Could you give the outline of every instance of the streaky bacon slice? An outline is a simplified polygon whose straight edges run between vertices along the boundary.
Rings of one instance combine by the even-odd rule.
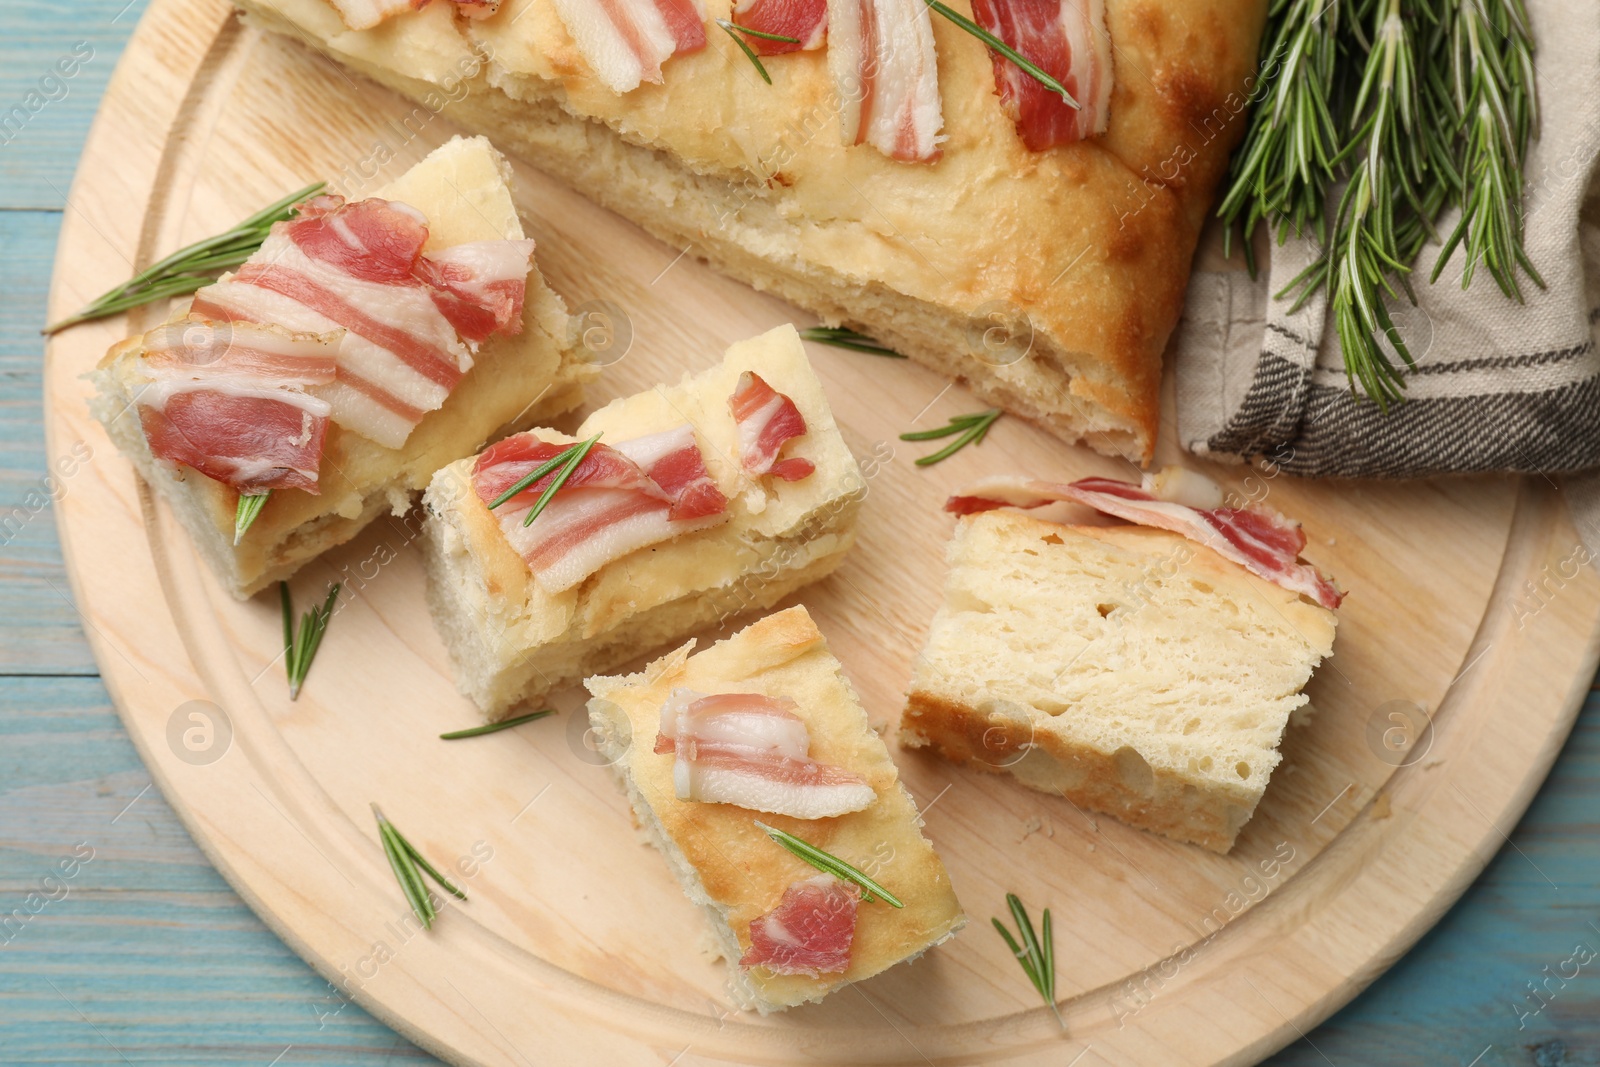
[[[1338,608],[1344,595],[1312,566],[1298,561],[1307,541],[1300,524],[1266,508],[1224,508],[1202,509],[1159,498],[1154,492],[1138,485],[1105,478],[1089,478],[1066,484],[1008,476],[999,476],[980,480],[946,502],[946,510],[961,515],[1007,506],[1029,508],[1070,500],[1132,523],[1168,530],[1210,548],[1262,578],[1306,597],[1329,609]]]
[[[674,54],[698,51],[706,46],[704,23],[707,15],[702,0],[554,0],[557,12],[579,51],[601,82],[617,93],[629,92],[643,82],[662,83],[661,65]]]
[[[560,471],[552,471],[493,511],[509,543],[528,564],[540,585],[552,593],[572,588],[605,565],[644,547],[725,522],[730,518],[725,499],[712,483],[709,487],[721,504],[714,509],[705,483],[686,475],[690,466],[679,437],[667,442],[659,433],[637,442],[624,442],[615,447],[595,443],[533,523],[524,526],[524,516]],[[474,464],[473,483],[478,497],[488,506],[518,481],[572,445],[545,442],[529,432],[504,439],[482,453]],[[636,449],[644,464],[631,457],[627,449]],[[652,476],[658,471],[671,490]],[[699,453],[690,430],[688,442]]]
[[[720,514],[726,509],[727,499],[710,475],[691,426],[687,423],[673,429],[618,443],[616,448],[638,464],[653,481],[672,498],[668,518],[675,521],[698,519]]]
[[[1105,132],[1113,83],[1112,49],[1105,22],[1104,0],[972,0],[975,21],[1059,82],[1080,106],[1076,110],[1009,59],[991,50],[994,78],[1004,111],[1013,119],[1027,149],[1038,152]]]
[[[674,754],[674,790],[679,800],[731,804],[753,810],[808,819],[833,817],[868,807],[877,796],[866,780],[846,770],[810,759],[810,739],[804,721],[794,714],[794,701],[757,694],[720,694],[708,696],[683,688],[673,690],[661,711],[661,728],[654,751]]]
[[[924,0],[828,0],[828,63],[839,104],[846,145],[870,144],[893,159],[904,161],[933,161],[939,157],[943,117],[931,16]]]
[[[350,203],[330,194],[305,203],[296,218],[276,224],[262,246],[238,271],[197,292],[190,313],[213,320],[273,323],[298,332],[326,333],[341,330],[337,380],[315,390],[331,405],[333,422],[387,447],[400,448],[423,416],[439,407],[472,364],[472,351],[490,335],[518,333],[533,242],[528,240],[473,242],[423,256],[429,231],[424,215],[407,205],[375,198]]]
[[[279,329],[248,324],[219,324],[187,319],[160,326],[144,335],[136,372],[142,380],[135,397],[145,438],[154,455],[246,492],[295,487],[315,495],[329,406],[304,390],[334,380],[336,337],[291,334]]]
[[[776,908],[752,921],[749,929],[750,945],[739,961],[742,968],[763,967],[774,973],[797,975],[843,974],[849,968],[860,894],[853,887],[825,872],[788,886]]]
[[[801,456],[778,460],[778,454],[786,442],[807,433],[807,426],[803,416],[791,398],[778,392],[756,373],[747,370],[741,374],[729,403],[738,431],[742,467],[753,475],[771,474],[785,481],[797,481],[814,473],[815,463]]]
[[[745,35],[743,39],[758,55],[766,56],[821,48],[826,41],[828,7],[827,0],[738,0],[732,10],[732,20],[738,27],[795,38],[798,44]]]

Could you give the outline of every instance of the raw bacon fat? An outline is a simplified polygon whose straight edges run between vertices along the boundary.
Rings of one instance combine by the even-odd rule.
[[[778,460],[778,454],[788,441],[807,434],[807,426],[802,413],[789,397],[775,390],[757,374],[746,370],[741,375],[730,399],[730,408],[737,425],[742,467],[749,473],[757,476],[771,474],[785,481],[797,481],[814,473],[815,464],[801,456]]]
[[[860,896],[854,888],[830,874],[820,874],[788,886],[776,908],[752,921],[749,930],[750,946],[739,961],[743,968],[763,967],[774,973],[798,975],[842,974],[848,970]]]
[[[1014,122],[1028,150],[1041,151],[1105,132],[1113,80],[1111,42],[1105,27],[1104,0],[973,0],[974,20],[1061,84],[1079,106],[1076,110],[1005,56],[991,50],[996,89],[1004,109]]]
[[[930,11],[923,0],[828,0],[828,65],[839,101],[845,144],[870,144],[893,159],[904,161],[933,161],[939,157],[943,116]]]
[[[1343,594],[1313,567],[1298,560],[1307,542],[1299,523],[1266,509],[1221,507],[1206,509],[1160,498],[1152,488],[1104,478],[1090,478],[1067,484],[1007,476],[983,479],[947,501],[946,510],[961,515],[1007,506],[1033,508],[1060,501],[1076,502],[1132,523],[1168,530],[1208,547],[1260,577],[1333,610],[1341,603]]]
[[[860,776],[809,758],[810,735],[792,700],[755,694],[703,694],[687,689],[675,689],[662,709],[655,752],[674,754],[674,791],[679,800],[733,804],[747,809],[808,819],[832,817],[864,809],[875,800],[876,793]]]
[[[595,444],[533,522],[524,526],[525,515],[560,471],[550,472],[493,511],[509,543],[528,564],[540,586],[553,593],[572,588],[609,563],[644,547],[729,520],[726,500],[710,477],[691,429],[687,426],[615,445]],[[549,443],[531,434],[519,434],[497,443],[480,455],[473,469],[474,491],[487,506],[522,479],[573,445]]]
[[[677,53],[698,51],[706,46],[704,25],[706,14],[702,0],[554,0],[557,12],[580,52],[597,77],[614,92],[629,92],[644,82],[662,83],[661,64]]]
[[[828,8],[826,0],[739,0],[732,9],[732,20],[738,27],[795,38],[798,44],[745,35],[743,40],[759,55],[765,56],[821,48],[826,41]]]
[[[395,15],[426,7],[430,0],[330,0],[347,27],[353,30],[368,29]],[[462,14],[477,19],[487,18],[498,11],[501,0],[450,0]]]
[[[334,380],[336,337],[289,334],[282,330],[244,323],[223,324],[183,319],[148,332],[142,340],[135,397],[144,434],[153,455],[249,493],[290,487],[315,493],[330,405],[306,391]]]
[[[347,204],[338,196],[321,196],[305,204],[296,218],[276,224],[264,244],[238,271],[199,291],[190,310],[193,316],[222,321],[271,323],[296,331],[322,334],[340,330],[337,380],[314,390],[329,403],[334,423],[387,447],[400,448],[424,414],[439,407],[472,364],[471,352],[490,335],[517,333],[534,243],[530,240],[478,241],[422,256],[429,229],[421,213],[404,204],[374,198]]]

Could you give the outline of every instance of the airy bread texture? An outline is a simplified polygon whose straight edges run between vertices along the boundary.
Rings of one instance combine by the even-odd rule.
[[[799,605],[763,618],[732,637],[691,656],[692,641],[630,676],[589,678],[589,717],[598,737],[597,747],[631,800],[638,823],[665,858],[691,900],[704,907],[729,970],[729,992],[739,1005],[765,1013],[824,998],[831,991],[913,958],[954,935],[966,922],[945,868],[921,830],[921,818],[888,753],[807,611]],[[812,758],[860,774],[876,791],[877,801],[860,811],[829,819],[804,820],[752,812],[734,805],[678,801],[673,790],[673,755],[653,752],[662,705],[676,686],[712,693],[750,692],[794,699],[810,733]],[[738,962],[750,943],[749,924],[776,907],[788,885],[817,873],[754,826],[757,819],[793,834],[861,868],[906,904],[899,910],[879,901],[860,904],[848,971],[841,975],[780,975],[759,967],[744,970]]]
[[[1174,533],[1132,526],[1066,527],[1006,510],[962,518],[948,550],[949,572],[944,601],[916,667],[900,734],[904,745],[934,745],[943,755],[985,770],[1009,772],[1029,786],[1173,838],[1226,853],[1264,794],[1290,714],[1308,700],[1301,692],[1318,663],[1332,653],[1335,615]]]
[[[728,615],[771,607],[786,594],[833,571],[851,545],[865,482],[839,431],[794,327],[784,326],[730,347],[721,363],[683,381],[615,401],[590,415],[572,437],[540,429],[541,439],[565,443],[603,433],[608,441],[626,440],[691,423],[711,474],[729,500],[730,522],[639,550],[608,565],[573,588],[554,594],[539,586],[471,485],[472,457],[440,470],[425,495],[424,549],[430,609],[455,663],[457,685],[491,718],[502,718],[511,708],[662,647]],[[811,459],[817,470],[799,482],[752,478],[743,471],[729,400],[743,371],[753,370],[798,406],[809,432],[788,444],[783,455]]]
[[[440,2],[361,32],[347,30],[327,0],[236,0],[257,24],[292,37],[419,102],[418,115],[442,112],[711,265],[839,324],[856,328],[965,383],[991,401],[1105,452],[1147,462],[1157,430],[1161,352],[1179,314],[1195,242],[1249,103],[1265,0],[1109,0],[1105,15],[1116,59],[1108,132],[1090,142],[1028,153],[996,97],[990,54],[981,43],[943,18],[932,18],[947,137],[938,162],[908,165],[842,142],[838,104],[822,50],[768,58],[773,85],[762,85],[748,61],[712,27],[710,47],[666,62],[663,82],[617,96],[594,77],[557,16],[554,0],[506,0],[488,19],[465,19]],[[708,0],[709,18],[728,18],[731,0]]]
[[[138,388],[133,372],[142,338],[132,337],[113,347],[91,376],[99,391],[91,406],[116,446],[133,461],[142,477],[167,501],[201,553],[233,595],[242,599],[291,574],[319,554],[350,539],[384,512],[403,515],[436,470],[504,434],[546,420],[581,404],[583,383],[598,374],[576,343],[575,322],[534,265],[527,280],[522,332],[487,340],[474,357],[474,364],[440,408],[425,415],[400,449],[387,448],[329,422],[318,480],[320,495],[291,489],[275,491],[238,546],[233,545],[237,493],[223,483],[156,459],[148,448],[133,397]],[[510,167],[485,138],[453,138],[391,184],[371,194],[412,205],[427,216],[430,229],[427,251],[471,241],[524,237],[510,194]]]

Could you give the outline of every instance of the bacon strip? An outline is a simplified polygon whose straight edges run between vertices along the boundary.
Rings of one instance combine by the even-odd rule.
[[[338,196],[321,196],[305,204],[296,218],[276,224],[264,244],[238,271],[197,292],[190,314],[219,321],[274,323],[298,332],[327,333],[342,329],[337,380],[315,391],[331,405],[333,421],[391,449],[401,447],[423,415],[439,407],[472,364],[471,352],[491,335],[520,332],[522,307],[533,248],[532,240],[475,241],[423,257],[428,228],[425,218],[409,205],[374,198],[347,204]]]
[[[776,974],[808,975],[841,974],[848,971],[860,897],[854,888],[829,874],[820,874],[788,886],[776,908],[752,921],[749,930],[750,946],[740,959],[741,967],[763,967]]]
[[[581,54],[602,83],[617,93],[629,92],[643,82],[662,83],[661,64],[675,54],[698,51],[707,45],[704,26],[706,15],[702,0],[554,0],[557,12]]]
[[[732,20],[738,27],[795,38],[798,44],[745,35],[743,40],[759,55],[766,56],[821,48],[826,41],[828,8],[826,0],[738,0],[732,10]]]
[[[523,518],[560,471],[552,471],[493,511],[508,541],[529,565],[540,585],[552,593],[571,588],[605,565],[646,546],[728,521],[727,501],[709,478],[692,433],[675,430],[611,446],[595,444],[533,523],[524,526]],[[474,465],[473,482],[477,495],[487,506],[527,475],[572,445],[546,442],[528,432],[507,438],[483,452]]]
[[[142,381],[135,395],[145,439],[155,457],[184,466],[245,492],[294,487],[315,494],[329,408],[325,402],[307,393],[306,388],[333,381],[335,370],[335,338],[292,334],[277,329],[247,324],[219,324],[181,319],[145,334],[136,369]]]
[[[924,0],[828,0],[828,66],[839,99],[845,144],[871,144],[889,157],[903,161],[933,161],[939,157],[943,118],[931,17]]]
[[[877,797],[867,781],[848,771],[809,758],[809,734],[792,700],[755,694],[721,694],[708,696],[683,688],[673,690],[661,712],[661,728],[654,751],[674,754],[674,791],[679,800],[733,804],[748,809],[808,819],[833,817],[868,807]]]
[[[1112,49],[1104,18],[1104,0],[973,0],[974,20],[1059,82],[1081,107],[1076,110],[1009,59],[991,50],[995,81],[1003,109],[1014,122],[1028,150],[1038,152],[1105,132],[1113,82]]]
[[[947,500],[945,509],[956,514],[967,514],[1007,506],[1031,508],[1065,500],[1078,503],[1133,523],[1168,530],[1208,547],[1260,577],[1331,609],[1338,608],[1344,595],[1312,566],[1298,561],[1307,540],[1299,524],[1267,509],[1216,508],[1201,509],[1162,499],[1141,486],[1104,478],[1090,478],[1067,484],[1003,476],[983,480]]]
[[[741,375],[729,402],[738,430],[742,467],[754,476],[771,474],[785,481],[798,481],[815,471],[815,463],[802,457],[777,460],[778,454],[786,442],[807,433],[807,426],[801,412],[789,397],[775,390],[757,374],[746,370]]]

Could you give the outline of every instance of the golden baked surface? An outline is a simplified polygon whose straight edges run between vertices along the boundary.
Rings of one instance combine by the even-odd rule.
[[[636,193],[589,192],[658,231],[695,229],[718,265],[782,292],[785,274],[842,288],[836,303],[817,295],[808,305],[828,316],[868,322],[877,313],[888,335],[919,336],[916,326],[868,309],[880,292],[908,299],[901,315],[933,312],[956,319],[1022,311],[1036,342],[1021,361],[984,351],[979,328],[970,350],[947,357],[910,352],[1067,434],[1105,431],[1115,451],[1147,459],[1156,434],[1161,352],[1179,313],[1198,230],[1243,122],[1265,5],[1259,0],[1109,0],[1106,13],[1116,68],[1108,131],[1100,138],[1035,154],[1026,150],[995,96],[990,56],[980,42],[941,18],[933,18],[947,138],[942,159],[932,164],[895,163],[868,146],[844,147],[823,51],[769,58],[770,88],[715,26],[707,49],[667,61],[664,82],[617,96],[592,76],[557,17],[553,0],[505,0],[497,14],[480,22],[454,17],[443,2],[362,32],[347,31],[325,0],[239,0],[246,10],[422,100],[442,86],[467,94],[459,115],[519,151],[545,137],[516,108],[474,105],[476,97],[499,96],[599,125],[674,162],[675,173],[644,177],[672,186],[652,208]],[[730,241],[763,265],[743,270],[717,243]],[[692,226],[674,227],[669,218],[674,202],[695,218]],[[709,0],[711,18],[728,16],[730,0]],[[606,178],[620,189],[635,177],[619,171]]]
[[[934,944],[958,929],[965,920],[943,865],[921,832],[916,806],[900,784],[897,769],[808,613],[799,606],[765,617],[729,639],[690,656],[691,644],[666,655],[635,676],[591,678],[587,684],[596,702],[608,702],[625,715],[633,734],[621,767],[648,804],[668,841],[683,854],[738,938],[741,951],[749,946],[748,924],[777,905],[786,887],[817,872],[776,844],[754,825],[757,819],[794,834],[867,871],[907,905],[900,910],[879,902],[860,904],[847,982],[865,979]],[[866,810],[830,819],[804,820],[752,812],[734,805],[677,801],[672,784],[673,755],[652,752],[661,706],[675,686],[707,692],[750,692],[794,698],[810,732],[812,757],[862,775],[879,795]],[[841,976],[772,975],[757,967],[748,976],[764,998],[777,1003],[798,1003],[840,983]]]

